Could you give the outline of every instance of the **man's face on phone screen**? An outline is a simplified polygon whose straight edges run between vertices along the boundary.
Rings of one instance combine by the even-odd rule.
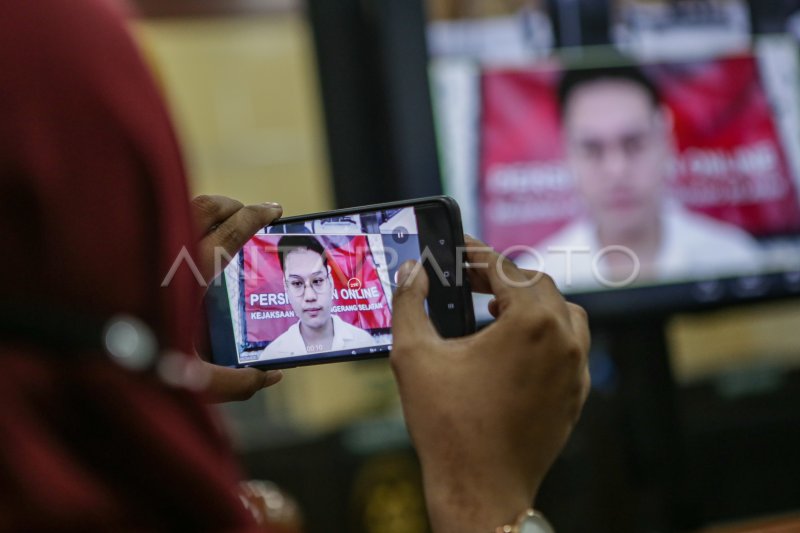
[[[330,319],[330,314],[332,299],[332,285],[330,275],[321,255],[314,251],[302,248],[298,248],[288,253],[285,258],[284,275],[286,290],[292,309],[304,327],[318,329],[326,326]]]

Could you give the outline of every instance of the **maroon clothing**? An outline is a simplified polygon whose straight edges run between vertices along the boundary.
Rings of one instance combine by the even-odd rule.
[[[187,186],[179,149],[163,101],[124,25],[119,9],[107,0],[0,0],[0,242],[2,246],[0,302],[7,307],[22,302],[41,310],[41,321],[52,320],[49,309],[60,309],[80,315],[103,317],[122,312],[137,316],[152,327],[162,348],[192,353],[192,331],[199,308],[200,289],[188,268],[180,269],[167,288],[159,285],[181,249],[194,243],[188,209]],[[152,374],[126,371],[97,350],[56,349],[30,334],[0,339],[0,530],[105,530],[148,529],[240,531],[254,527],[235,494],[239,474],[228,445],[199,396],[186,390],[165,385]]]

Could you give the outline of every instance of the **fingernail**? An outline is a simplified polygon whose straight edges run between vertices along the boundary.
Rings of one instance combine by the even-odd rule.
[[[266,382],[267,386],[274,384],[280,381],[283,377],[283,372],[280,370],[271,370],[266,372]]]
[[[281,204],[273,202],[266,202],[261,205],[263,205],[269,208],[274,209],[281,209],[282,211],[282,207]]]
[[[398,270],[398,285],[404,285],[418,263],[414,260],[410,260],[403,263]]]

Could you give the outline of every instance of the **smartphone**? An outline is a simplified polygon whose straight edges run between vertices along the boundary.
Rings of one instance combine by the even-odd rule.
[[[213,363],[230,367],[286,368],[322,363],[372,358],[388,355],[392,347],[392,301],[400,265],[410,259],[420,261],[430,280],[426,310],[437,330],[444,337],[461,337],[475,330],[474,310],[465,268],[463,232],[458,204],[450,197],[440,196],[325,212],[281,219],[259,231],[232,260],[208,290],[206,299]]]

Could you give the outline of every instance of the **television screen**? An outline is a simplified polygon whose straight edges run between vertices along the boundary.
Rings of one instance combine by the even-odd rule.
[[[609,10],[608,35],[613,46],[532,50],[529,59],[497,60],[497,54],[484,54],[484,58],[434,57],[432,75],[447,191],[465,205],[465,226],[524,266],[549,273],[563,291],[598,314],[636,310],[676,310],[740,300],[800,293],[800,73],[793,18],[786,14],[783,34],[753,35],[747,4],[732,1],[712,3],[612,2]],[[564,13],[550,12],[552,20],[565,29]]]

